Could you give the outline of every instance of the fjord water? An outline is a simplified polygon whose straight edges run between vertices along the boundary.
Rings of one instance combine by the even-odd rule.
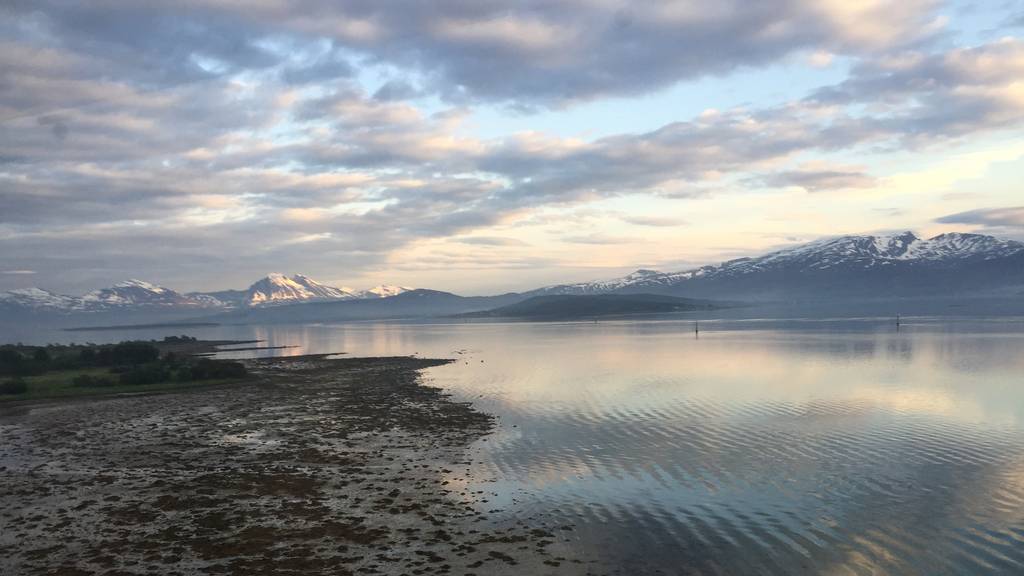
[[[428,380],[500,418],[498,431],[472,448],[481,483],[467,488],[486,491],[497,515],[576,527],[564,533],[599,572],[907,574],[1024,573],[1024,319],[911,318],[897,330],[891,319],[867,319],[703,322],[698,336],[691,321],[570,323],[384,324],[224,327],[188,331],[202,338],[260,338],[270,345],[298,345],[271,353],[344,352],[354,356],[410,355],[457,358],[457,363],[428,370]],[[139,333],[103,334],[103,338],[141,337]]]

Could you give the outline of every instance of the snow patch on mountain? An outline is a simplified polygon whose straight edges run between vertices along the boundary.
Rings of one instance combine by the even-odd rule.
[[[365,299],[378,298],[385,298],[394,296],[413,290],[414,288],[402,286],[381,284],[372,288],[358,292],[358,296]]]
[[[45,310],[68,311],[85,309],[81,299],[71,296],[60,295],[40,288],[32,287],[33,288],[17,289],[0,293],[0,303],[25,308]]]
[[[254,306],[312,300],[336,300],[357,298],[356,292],[350,288],[329,286],[318,282],[306,276],[299,274],[289,277],[280,273],[271,273],[250,286],[248,290],[247,305]]]
[[[111,287],[92,291],[83,296],[81,300],[86,307],[100,308],[136,306],[157,306],[161,307],[178,306],[190,307],[201,305],[188,297],[173,290],[144,281],[135,279],[117,283]]]
[[[92,291],[80,297],[61,295],[39,288],[16,289],[0,294],[0,303],[16,306],[25,309],[44,311],[73,312],[80,311],[98,311],[127,308],[147,307],[214,308],[220,305],[207,299],[183,295],[173,290],[135,279],[117,283],[110,287]]]

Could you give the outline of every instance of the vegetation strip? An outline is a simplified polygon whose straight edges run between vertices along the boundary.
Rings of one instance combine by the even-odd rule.
[[[201,357],[226,344],[249,344],[253,342],[200,341],[189,336],[171,336],[159,341],[129,341],[108,345],[60,345],[38,346],[10,345],[0,346],[0,401],[34,400],[70,396],[149,392],[244,380],[248,375],[245,365],[236,361],[218,360]]]

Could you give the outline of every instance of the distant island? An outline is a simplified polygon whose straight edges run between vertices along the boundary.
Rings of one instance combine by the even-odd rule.
[[[484,311],[465,313],[457,316],[465,318],[514,318],[528,320],[571,320],[604,317],[627,316],[642,314],[660,314],[710,310],[728,307],[728,303],[651,294],[593,294],[591,295],[557,295],[535,296],[517,303]]]

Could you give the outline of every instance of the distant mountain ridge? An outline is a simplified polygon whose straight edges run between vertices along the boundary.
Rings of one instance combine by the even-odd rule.
[[[386,298],[398,295],[410,291],[414,290],[414,288],[402,286],[381,284],[372,288],[358,292],[357,295],[361,298]]]
[[[124,306],[166,306],[201,307],[203,302],[189,297],[170,289],[155,285],[141,280],[132,279],[118,283],[111,287],[97,290],[88,293],[81,297],[81,301],[85,308],[110,308]]]
[[[34,287],[30,288],[11,290],[0,294],[0,305],[5,305],[10,308],[20,308],[53,311],[68,311],[85,310],[85,305],[82,298],[61,295],[39,288]]]
[[[129,280],[78,297],[63,295],[34,287],[0,293],[0,314],[9,319],[23,313],[64,315],[85,312],[104,312],[114,315],[136,311],[197,316],[283,307],[289,309],[278,313],[238,314],[234,317],[306,318],[295,311],[298,306],[321,306],[308,309],[309,320],[317,322],[316,309],[343,318],[386,318],[422,316],[417,310],[453,314],[485,310],[522,301],[538,295],[651,294],[717,300],[776,302],[943,296],[948,297],[992,296],[1018,298],[1024,294],[1024,243],[976,234],[951,233],[923,239],[910,232],[884,236],[868,235],[827,238],[753,257],[743,258],[677,272],[664,272],[642,269],[617,279],[551,286],[519,294],[466,298],[450,293],[387,285],[362,290],[326,285],[303,275],[269,274],[242,290],[182,293],[140,280]]]
[[[174,290],[137,279],[126,280],[109,287],[92,291],[82,296],[61,295],[39,288],[18,289],[0,293],[0,308],[70,313],[77,312],[114,311],[124,309],[175,309],[199,311],[292,304],[300,302],[309,302],[388,298],[413,289],[404,286],[381,285],[365,290],[359,291],[346,287],[335,287],[321,283],[305,275],[297,274],[290,277],[279,273],[271,273],[255,282],[244,290],[181,293]]]
[[[531,295],[554,294],[655,293],[696,297],[732,298],[754,300],[783,300],[795,297],[874,297],[965,294],[980,290],[1018,290],[1024,286],[1024,243],[975,234],[948,233],[923,240],[911,232],[887,236],[846,236],[824,239],[750,258],[742,258],[683,271],[666,273],[649,270],[639,270],[624,277],[610,280],[551,286],[527,293]]]

